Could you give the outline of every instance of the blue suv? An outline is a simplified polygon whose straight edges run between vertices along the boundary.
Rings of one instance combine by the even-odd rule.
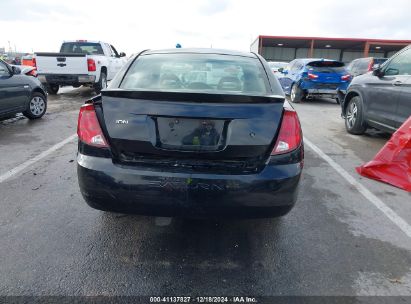
[[[351,76],[347,71],[343,62],[324,59],[297,59],[290,62],[286,69],[279,71],[283,74],[279,77],[279,80],[285,93],[290,96],[291,102],[297,103],[304,99],[320,97],[335,98],[339,104],[337,91],[341,91],[345,92],[351,80]]]

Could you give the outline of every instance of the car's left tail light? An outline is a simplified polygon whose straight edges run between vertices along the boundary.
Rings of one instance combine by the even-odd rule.
[[[316,80],[314,79],[318,79],[319,76],[315,74],[309,73],[307,74],[309,75],[307,75],[309,79]]]
[[[30,71],[25,74],[29,76],[37,77],[37,70],[35,69],[34,69],[30,70]]]
[[[88,71],[91,72],[95,72],[96,70],[96,64],[94,59],[88,58],[87,61]]]
[[[277,155],[287,153],[292,151],[296,149],[301,145],[302,141],[302,134],[301,127],[298,116],[295,110],[291,108],[285,108],[281,125],[277,141],[271,155]]]
[[[374,61],[375,60],[370,60],[369,65],[368,63],[367,71],[373,71]]]
[[[81,107],[79,112],[77,132],[79,139],[84,143],[92,146],[104,148],[108,147],[108,145],[98,121],[94,106],[93,104],[86,104]]]

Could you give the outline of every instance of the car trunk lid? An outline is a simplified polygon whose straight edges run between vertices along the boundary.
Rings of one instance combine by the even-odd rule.
[[[254,96],[168,92],[140,92],[120,90],[111,90],[102,92],[102,105],[106,132],[116,161],[133,163],[173,163],[177,166],[190,167],[194,162],[197,166],[206,168],[211,165],[203,162],[207,160],[217,161],[219,167],[240,165],[243,169],[253,162],[255,168],[262,164],[268,157],[274,144],[282,116],[284,98],[280,96]]]
[[[338,83],[342,82],[342,76],[346,75],[347,73],[344,67],[344,62],[335,61],[321,60],[319,61],[314,61],[307,64],[308,75],[310,80],[314,82],[321,83]]]
[[[83,75],[88,73],[87,58],[86,54],[60,53],[37,53],[35,54],[37,70],[38,74],[48,74],[69,75],[67,74]]]

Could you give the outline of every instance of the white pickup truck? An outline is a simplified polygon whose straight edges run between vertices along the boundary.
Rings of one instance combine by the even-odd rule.
[[[76,41],[65,41],[63,42],[59,53],[39,52],[35,53],[34,61],[37,68],[38,78],[47,88],[48,93],[53,94],[57,94],[60,86],[69,85],[76,87],[83,85],[93,87],[97,93],[107,87],[107,81],[113,79],[116,74],[123,66],[127,61],[125,53],[118,53],[113,46],[105,42],[97,41],[78,40]]]

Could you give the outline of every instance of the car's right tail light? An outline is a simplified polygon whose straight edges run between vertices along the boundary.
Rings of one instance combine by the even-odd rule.
[[[89,72],[93,72],[96,71],[96,64],[94,59],[88,58],[87,61],[88,70]]]
[[[34,69],[30,70],[30,71],[25,74],[29,76],[37,77],[37,70],[35,69]]]
[[[36,67],[36,59],[34,56],[32,59],[32,66],[35,67]]]
[[[79,112],[77,132],[79,139],[84,143],[92,146],[104,148],[108,147],[108,145],[98,121],[94,106],[93,104],[86,104],[81,107]]]
[[[290,152],[294,150],[300,146],[302,142],[302,134],[301,127],[298,116],[295,110],[291,108],[285,108],[281,125],[277,141],[271,155],[275,155],[282,154]]]
[[[375,60],[370,60],[369,65],[368,63],[367,71],[373,71],[374,61]]]

